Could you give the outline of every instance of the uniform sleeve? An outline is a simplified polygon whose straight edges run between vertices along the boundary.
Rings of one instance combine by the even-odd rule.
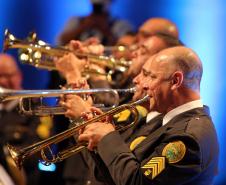
[[[193,178],[199,174],[201,170],[199,146],[198,145],[193,137],[189,135],[182,135],[174,137],[171,137],[158,143],[158,145],[152,147],[145,151],[144,160],[140,161],[136,158],[134,154],[130,151],[129,147],[123,142],[120,135],[115,131],[105,136],[98,146],[98,152],[101,158],[104,162],[108,169],[116,185],[136,185],[165,184],[167,181],[167,184],[175,184],[183,182],[188,182],[189,179]],[[182,151],[177,151],[177,146],[176,142],[182,142],[186,148],[185,152],[182,148],[184,155],[178,154],[179,156],[173,155]],[[176,147],[172,147],[174,143]],[[164,151],[166,153],[163,155]]]

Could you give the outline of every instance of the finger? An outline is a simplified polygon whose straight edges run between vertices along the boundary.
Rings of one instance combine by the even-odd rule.
[[[104,113],[98,108],[94,107],[90,107],[90,111],[94,113],[96,115],[100,115]]]
[[[111,116],[107,116],[105,120],[106,122],[111,123],[113,119],[113,117]]]
[[[80,48],[81,46],[80,47],[81,43],[79,41],[75,40],[71,40],[69,44],[69,49],[74,50],[76,50]]]
[[[90,140],[87,147],[89,149],[87,150],[93,151],[95,147],[93,144],[92,140]]]
[[[66,105],[65,101],[61,100],[60,99],[59,104],[60,106],[65,107],[65,103]]]
[[[66,94],[66,99],[71,101],[72,100],[79,101],[77,100],[81,99],[78,95],[74,94],[68,94],[67,96]]]
[[[76,117],[79,117],[75,115],[73,111],[69,110],[67,110],[64,115],[69,118],[73,118],[72,119]]]
[[[100,40],[98,38],[94,37],[92,37],[88,38],[86,41],[85,39],[84,45],[87,45],[85,46],[92,44],[100,44]]]
[[[82,135],[80,134],[84,133],[85,127],[83,129],[82,127],[79,131],[79,135]]]
[[[84,132],[85,133],[80,134],[78,138],[79,143],[80,142],[84,141],[89,142],[90,138],[91,140],[91,135]]]
[[[70,102],[69,101],[65,101],[67,102],[64,102],[62,106],[67,109],[71,109],[71,107],[72,107]]]

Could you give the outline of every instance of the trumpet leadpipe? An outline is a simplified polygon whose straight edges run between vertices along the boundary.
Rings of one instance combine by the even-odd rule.
[[[75,135],[80,130],[84,128],[88,125],[105,119],[106,117],[111,116],[112,116],[119,113],[124,110],[129,109],[134,115],[134,121],[128,125],[116,126],[116,130],[126,129],[132,126],[137,123],[139,115],[139,114],[135,106],[148,100],[149,98],[150,97],[146,96],[140,100],[137,101],[129,104],[124,104],[113,109],[107,112],[102,114],[82,123],[75,126],[58,134],[47,139],[34,144],[27,147],[19,150],[8,144],[8,150],[16,164],[19,169],[21,168],[24,160],[28,157],[40,151],[42,155],[41,155],[44,160],[47,160],[46,163],[57,162],[61,161],[72,155],[81,151],[84,147],[79,144],[77,145],[72,149],[71,148],[67,150],[61,151],[60,150],[59,155],[57,155],[53,154],[52,158],[50,159],[46,156],[45,151],[45,149],[49,149],[52,144],[57,144]]]

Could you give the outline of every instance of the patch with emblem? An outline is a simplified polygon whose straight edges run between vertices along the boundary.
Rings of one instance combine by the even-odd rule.
[[[162,172],[165,168],[165,157],[154,157],[149,161],[145,164],[145,165],[141,167],[141,169],[145,176],[149,178],[149,179],[153,179]]]
[[[186,151],[186,147],[184,143],[181,141],[173,141],[175,142],[171,142],[164,147],[162,152],[162,156],[165,156],[167,159],[168,163],[176,163],[182,160],[185,155]]]
[[[137,145],[141,143],[145,138],[146,140],[146,137],[145,136],[141,136],[137,138],[132,141],[130,145],[130,150],[133,151],[136,147]]]

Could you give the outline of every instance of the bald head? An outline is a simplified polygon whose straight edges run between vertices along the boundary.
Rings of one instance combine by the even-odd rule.
[[[181,71],[183,74],[184,79],[183,80],[183,85],[184,85],[188,88],[197,91],[199,91],[200,87],[200,84],[203,70],[201,61],[198,56],[192,49],[181,46],[177,46],[177,47],[170,48],[163,50],[156,55],[155,61],[159,62],[164,66],[166,67],[168,72]]]
[[[178,34],[178,30],[175,24],[169,20],[162,18],[151,18],[144,22],[139,29],[139,30],[138,34],[141,35],[137,38],[140,40],[143,40],[146,36],[146,38],[152,35],[158,34],[159,33],[169,35],[173,37],[178,38],[179,32]]]
[[[14,89],[21,89],[22,78],[20,70],[17,65],[17,64],[14,58],[11,56],[7,54],[0,54],[0,86],[5,88]]]
[[[7,70],[11,68],[12,70],[12,68],[16,70],[18,70],[18,68],[15,60],[11,55],[5,54],[0,54],[0,68],[7,68]]]

